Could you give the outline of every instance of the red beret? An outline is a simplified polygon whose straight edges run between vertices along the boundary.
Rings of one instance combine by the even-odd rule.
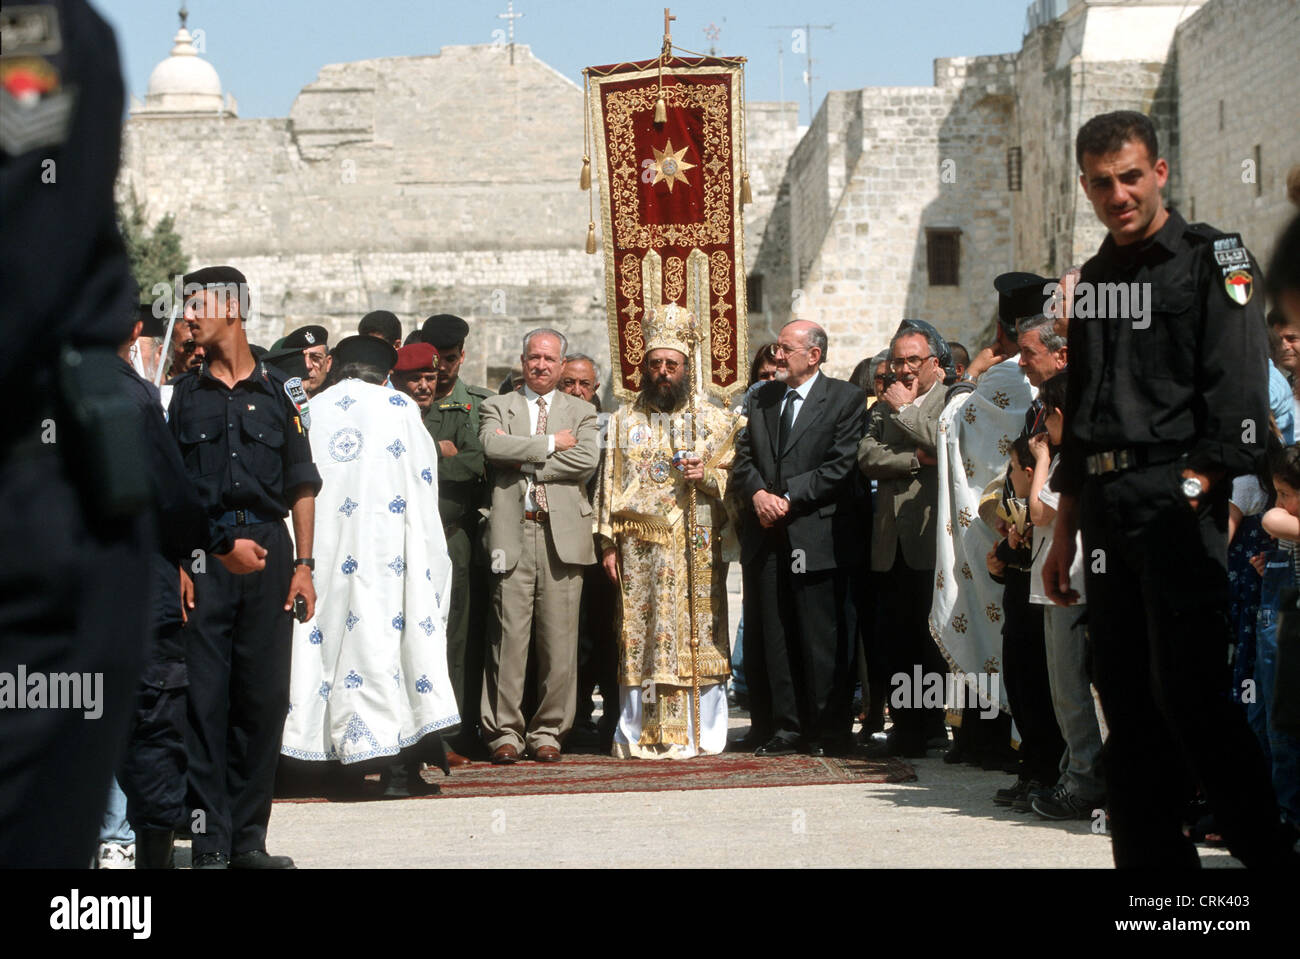
[[[393,372],[410,372],[433,369],[438,365],[439,354],[435,347],[427,343],[414,343],[401,347],[397,352],[398,358],[396,364],[393,368]]]

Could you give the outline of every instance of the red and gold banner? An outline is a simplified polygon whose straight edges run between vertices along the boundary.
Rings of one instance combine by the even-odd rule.
[[[747,317],[741,200],[744,148],[742,60],[676,57],[654,60],[586,69],[591,89],[589,120],[595,144],[604,244],[607,311],[615,393],[630,400],[640,389],[645,346],[645,323],[658,307],[674,303],[694,316],[703,359],[703,388],[724,400],[745,387],[744,368],[747,358]],[[663,122],[656,123],[656,106],[663,97]]]

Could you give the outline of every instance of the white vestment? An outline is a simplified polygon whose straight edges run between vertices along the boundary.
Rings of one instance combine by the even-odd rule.
[[[995,532],[978,517],[980,496],[991,480],[1005,472],[1014,440],[1024,428],[1024,415],[1036,393],[1012,357],[982,373],[974,390],[953,396],[939,417],[937,453],[938,464],[937,539],[935,590],[929,622],[931,633],[951,670],[969,686],[964,705],[977,707],[978,675],[1002,672],[1002,608],[1003,586],[994,582],[987,571],[986,556],[996,542]],[[1000,709],[1008,710],[1005,682],[996,682]],[[984,688],[991,694],[995,686],[986,680]]]
[[[351,763],[393,755],[430,733],[460,723],[446,660],[446,624],[450,601],[451,567],[438,508],[437,451],[413,401],[397,391],[349,378],[319,393],[312,401],[311,447],[323,484],[315,503],[316,616],[294,628],[290,700],[281,753],[299,759]]]

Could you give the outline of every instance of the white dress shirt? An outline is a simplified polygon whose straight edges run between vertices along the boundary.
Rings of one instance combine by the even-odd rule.
[[[782,415],[784,411],[784,404],[795,403],[792,413],[791,427],[796,422],[807,399],[811,388],[821,374],[819,370],[797,387],[788,388],[783,400]],[[796,402],[791,399],[791,393],[799,395],[799,400]]]
[[[549,418],[554,412],[553,403],[556,392],[554,388],[547,394],[539,395],[525,384],[523,392],[529,410],[529,435],[535,435],[540,414],[538,399],[544,399],[547,411],[549,429]],[[527,476],[528,484],[525,499],[525,511],[535,511],[537,507],[534,495],[534,476],[539,464],[531,463],[522,463],[520,469]],[[555,436],[551,432],[547,437],[547,456],[553,455],[555,449]]]

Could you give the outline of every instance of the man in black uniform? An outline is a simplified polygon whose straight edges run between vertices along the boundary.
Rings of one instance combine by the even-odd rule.
[[[332,364],[328,349],[328,332],[324,327],[317,325],[308,325],[294,330],[280,341],[278,352],[282,350],[297,349],[302,351],[308,370],[308,375],[303,377],[303,385],[309,397],[323,389]]]
[[[289,857],[266,855],[265,842],[276,766],[288,699],[292,623],[289,611],[302,599],[301,619],[312,617],[315,601],[311,572],[315,496],[321,483],[296,403],[286,390],[288,376],[251,356],[243,327],[247,285],[242,273],[230,267],[208,267],[185,276],[185,317],[206,355],[204,366],[176,382],[169,409],[169,424],[210,519],[237,537],[251,539],[266,550],[264,570],[237,577],[213,563],[191,579],[182,572],[182,599],[187,608],[186,651],[190,682],[188,756],[194,868],[291,868]],[[296,555],[283,521],[292,509]]]
[[[1160,197],[1169,172],[1148,117],[1124,111],[1095,117],[1081,128],[1076,145],[1082,187],[1110,235],[1082,270],[1069,325],[1069,380],[1063,448],[1052,486],[1062,494],[1053,543],[1043,573],[1048,596],[1061,605],[1075,598],[1068,581],[1077,530],[1082,529],[1095,681],[1110,730],[1105,752],[1115,862],[1120,867],[1198,867],[1197,851],[1180,827],[1190,770],[1206,793],[1231,852],[1249,866],[1278,864],[1290,858],[1260,749],[1240,710],[1224,695],[1229,641],[1225,530],[1231,477],[1250,471],[1268,430],[1265,326],[1259,299],[1252,296],[1253,266],[1239,236],[1188,223]]]
[[[144,456],[153,482],[160,542],[149,558],[150,631],[144,666],[137,689],[135,712],[125,755],[118,770],[118,780],[127,798],[127,816],[136,835],[136,868],[171,868],[173,831],[185,821],[186,773],[184,734],[187,680],[177,568],[197,569],[203,551],[216,556],[233,575],[265,568],[265,551],[250,539],[232,539],[230,531],[211,524],[183,465],[178,448],[164,421],[158,388],[137,375],[126,359],[139,336],[159,336],[162,323],[147,304],[141,306],[133,335],[119,350],[122,387],[144,419]]]
[[[0,425],[0,678],[0,799],[0,865],[83,868],[91,861],[108,784],[126,738],[146,630],[147,539],[136,515],[148,500],[148,478],[140,463],[140,419],[120,395],[114,351],[132,329],[133,287],[114,213],[113,186],[118,167],[123,97],[117,45],[111,29],[83,0],[51,0],[4,7],[0,63],[0,275],[0,393],[6,401]],[[78,674],[93,687],[96,675],[103,680],[94,705],[82,698],[81,708],[29,708],[28,689],[13,688],[22,668],[28,677]]]

